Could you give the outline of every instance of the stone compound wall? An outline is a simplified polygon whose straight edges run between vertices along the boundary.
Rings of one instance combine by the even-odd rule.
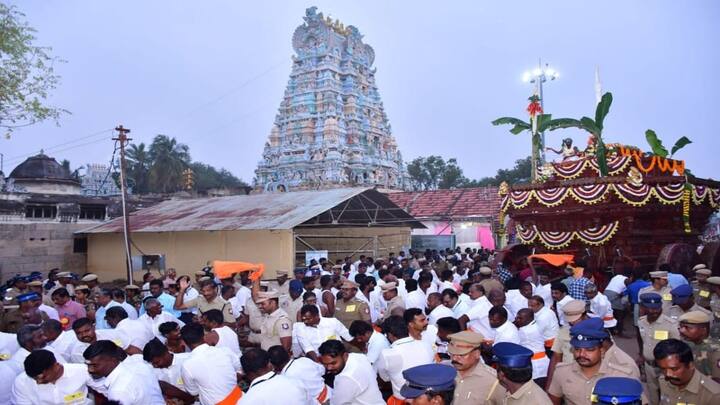
[[[0,223],[0,270],[3,282],[18,273],[26,274],[36,270],[45,274],[51,269],[56,267],[64,271],[71,271],[82,275],[86,270],[86,253],[73,253],[73,232],[89,227],[87,223],[39,223],[24,222],[22,223]]]

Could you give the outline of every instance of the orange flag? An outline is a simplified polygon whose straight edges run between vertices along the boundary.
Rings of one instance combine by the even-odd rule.
[[[572,263],[574,259],[574,255],[562,254],[536,254],[528,256],[531,258],[536,258],[544,261],[556,267],[560,267]]]
[[[223,261],[215,260],[213,263],[213,271],[217,277],[221,279],[231,277],[234,273],[251,272],[249,278],[253,281],[260,279],[265,270],[265,267],[263,263],[256,263],[258,264],[235,261]]]

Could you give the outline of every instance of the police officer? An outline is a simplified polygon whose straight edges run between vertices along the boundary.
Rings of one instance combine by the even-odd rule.
[[[673,300],[673,305],[666,315],[676,320],[683,314],[690,311],[699,311],[704,312],[711,316],[712,314],[710,311],[696,304],[696,300],[695,300],[692,287],[686,283],[673,289],[671,292]]]
[[[455,386],[455,382],[456,370],[450,366],[438,364],[427,364],[410,368],[402,372],[406,382],[401,389],[401,394],[406,400],[412,404],[424,404],[449,405],[453,403],[453,398]]]
[[[454,405],[472,405],[483,404],[498,405],[503,403],[506,391],[497,378],[496,371],[484,363],[481,358],[481,349],[484,339],[483,335],[468,330],[448,335],[449,341],[447,351],[451,358],[452,364],[458,372],[456,382]]]
[[[363,301],[356,298],[358,287],[357,283],[347,280],[341,284],[341,292],[342,298],[336,302],[335,317],[347,328],[349,328],[351,323],[356,320],[360,320],[371,323],[371,317],[368,305]]]
[[[654,350],[654,357],[664,376],[659,380],[660,392],[660,404],[685,404],[708,405],[720,403],[720,385],[696,369],[693,364],[693,352],[686,342],[675,339],[668,339],[658,344]]]
[[[600,378],[616,376],[632,378],[633,370],[629,367],[615,363],[604,357],[606,349],[602,342],[610,338],[608,333],[603,327],[603,320],[595,317],[579,322],[570,329],[571,343],[574,350],[574,362],[558,364],[547,391],[552,401],[558,405],[562,399],[568,405],[576,405],[587,404],[591,402],[593,387]]]
[[[17,305],[18,303],[16,297],[20,295],[28,292],[27,283],[30,281],[28,276],[22,276],[18,275],[11,279],[10,283],[13,287],[6,289],[4,297],[4,305]]]
[[[276,345],[281,345],[289,352],[291,351],[292,341],[292,323],[286,312],[279,308],[279,304],[278,300],[279,296],[277,292],[273,291],[269,292],[259,292],[255,301],[261,309],[266,315],[262,320],[260,331],[260,335],[251,335],[251,342],[255,343],[259,343],[260,347],[264,350]]]
[[[656,366],[653,354],[653,350],[658,342],[671,338],[679,339],[678,322],[662,313],[662,297],[656,293],[646,293],[639,296],[641,308],[641,313],[646,314],[639,318],[638,323],[640,338],[640,354],[643,360],[650,404],[657,405],[659,400],[659,388],[658,383],[659,371]]]
[[[35,304],[35,300],[40,300],[40,296],[34,292],[19,294],[15,299],[19,307],[11,310],[6,313],[3,319],[1,328],[3,332],[10,333],[17,333],[22,326],[29,324],[40,324],[49,319],[48,315],[44,312],[39,310]]]
[[[598,380],[593,390],[592,403],[611,405],[621,404],[636,405],[642,405],[642,400],[643,386],[638,380],[624,377],[606,377]]]
[[[714,336],[720,335],[720,277],[714,276],[708,278],[707,282],[710,287],[712,294],[710,300],[710,310],[713,316],[713,323],[714,327],[712,331]]]
[[[668,313],[669,309],[672,305],[672,300],[671,289],[668,285],[668,271],[654,271],[649,273],[652,284],[639,290],[638,295],[640,295],[653,292],[661,295],[662,299],[663,312]]]
[[[518,344],[507,342],[502,342],[494,345],[492,349],[497,366],[497,376],[500,383],[507,391],[503,404],[524,405],[552,405],[552,403],[543,389],[532,380],[533,372],[532,358],[534,354],[532,351]]]
[[[700,306],[706,309],[710,307],[711,287],[707,282],[707,279],[712,275],[712,271],[703,264],[698,264],[693,269],[696,278],[691,283],[696,303]]]
[[[383,321],[393,315],[403,316],[405,309],[405,303],[402,297],[399,296],[396,282],[387,282],[381,288],[383,297],[387,303],[387,306],[379,322]]]
[[[710,328],[710,317],[705,313],[698,311],[692,311],[682,315],[679,319],[680,326],[679,331],[682,338],[690,347],[693,353],[695,366],[700,372],[713,378],[720,378],[720,346],[717,342],[710,338],[709,332]]]

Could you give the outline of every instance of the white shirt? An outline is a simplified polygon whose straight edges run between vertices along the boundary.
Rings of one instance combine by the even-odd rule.
[[[468,317],[467,328],[482,335],[485,340],[491,341],[494,339],[495,331],[490,327],[488,318],[490,309],[493,308],[487,297],[483,296],[474,300],[474,305],[464,314]]]
[[[383,350],[376,364],[378,375],[385,381],[390,381],[392,386],[393,395],[399,399],[405,399],[400,394],[400,390],[406,381],[402,373],[403,371],[416,366],[433,363],[434,359],[434,353],[431,348],[422,340],[416,340],[411,337],[399,339],[392,343],[390,348]]]
[[[51,346],[58,352],[62,354],[66,359],[70,358],[71,352],[74,346],[78,341],[74,331],[70,330],[68,331],[64,331],[52,342],[47,345]]]
[[[0,361],[4,361],[10,359],[20,348],[18,343],[16,334],[0,332]]]
[[[521,309],[528,308],[528,299],[521,294],[518,289],[515,289],[507,291],[506,296],[506,302],[504,306],[508,311],[508,317],[510,320],[511,316],[514,320],[514,315]]]
[[[12,366],[14,370],[16,375],[24,372],[24,362],[31,352],[21,346],[16,353],[8,360],[8,364]],[[53,353],[58,363],[65,364],[66,362],[64,356],[51,346],[46,346],[41,349],[49,351]]]
[[[554,339],[557,335],[559,329],[559,325],[557,317],[555,313],[550,309],[543,307],[538,312],[534,314],[534,319],[544,339],[545,340]]]
[[[604,319],[604,328],[609,328],[613,327],[617,325],[617,321],[614,317],[612,308],[609,299],[602,293],[598,292],[596,296],[590,301],[590,312],[588,312],[588,317],[598,317]]]
[[[534,287],[534,291],[533,294],[539,296],[543,299],[545,307],[550,308],[553,302],[551,291],[551,284],[549,283],[544,285],[540,284]]]
[[[408,293],[405,299],[405,305],[406,309],[415,308],[420,309],[424,311],[426,307],[427,302],[427,298],[424,292],[419,288],[409,293]]]
[[[54,308],[44,304],[41,304],[37,309],[45,313],[51,319],[58,320],[59,322],[59,315],[58,311]]]
[[[459,296],[458,299],[455,305],[451,310],[452,310],[453,315],[456,319],[461,317],[463,315],[469,310],[470,306],[465,300],[461,300]]]
[[[236,293],[235,298],[237,298],[237,302],[243,309],[246,304],[247,299],[248,299],[252,296],[252,292],[251,291],[248,287],[244,286],[241,286],[237,289]]]
[[[322,392],[326,387],[323,377],[325,370],[323,366],[305,357],[300,357],[295,359],[291,359],[282,370],[280,374],[292,379],[306,392],[308,403],[317,403],[316,399],[320,396]],[[326,399],[331,398],[331,389],[327,387]]]
[[[330,400],[330,405],[383,405],[386,403],[383,399],[378,387],[376,377],[376,373],[369,361],[364,355],[356,353],[349,353],[345,366],[341,372],[335,376],[334,385],[333,396]]]
[[[192,351],[181,367],[181,375],[185,385],[185,391],[193,395],[198,395],[201,405],[214,405],[226,398],[237,386],[237,372],[240,368],[239,357],[232,355],[226,348],[213,347],[203,343]]]
[[[134,306],[125,301],[122,302],[118,304],[123,307],[128,315],[128,319],[134,320],[138,319],[138,313]]]
[[[241,304],[240,301],[237,296],[233,296],[226,301],[230,303],[230,305],[231,305],[233,318],[236,319],[240,316],[244,309],[245,304]]]
[[[618,294],[622,294],[626,291],[627,287],[625,284],[626,276],[620,274],[612,277],[604,291],[612,291]]]
[[[431,325],[436,325],[438,319],[446,317],[451,317],[456,318],[455,313],[450,309],[446,307],[442,304],[437,305],[428,315],[428,323]]]
[[[7,404],[11,403],[11,397],[13,384],[17,374],[14,367],[7,361],[0,361],[0,404]]]
[[[533,379],[542,378],[547,376],[549,363],[549,359],[545,354],[544,339],[535,321],[532,321],[527,325],[518,329],[518,333],[520,337],[520,345],[530,350],[535,354],[539,355],[542,354],[542,357],[537,359],[533,358],[532,360],[533,372]]]
[[[124,405],[164,405],[165,401],[162,395],[158,381],[150,365],[142,361],[128,358],[117,365],[113,371],[106,377],[104,382],[106,397],[110,400],[117,401]]]
[[[63,374],[55,383],[49,384],[39,384],[24,372],[17,376],[12,387],[12,403],[19,405],[40,405],[69,404],[76,405],[93,403],[87,398],[88,392],[87,381],[91,378],[88,372],[86,365],[74,364],[65,364],[63,367]]]
[[[134,320],[127,318],[119,322],[114,329],[118,330],[130,339],[130,345],[134,346],[142,350],[147,342],[153,339],[154,336],[151,329],[143,322],[139,320]]]
[[[196,289],[192,287],[188,287],[183,296],[183,302],[187,302],[198,297],[199,293]],[[197,307],[192,307],[194,308],[180,310],[181,313],[188,313],[197,314],[198,310]]]
[[[559,320],[560,326],[565,325],[567,324],[563,310],[563,307],[569,302],[573,300],[573,298],[568,294],[556,303],[556,307],[557,313]]]
[[[241,356],[241,352],[239,344],[239,340],[237,335],[232,329],[225,325],[224,326],[217,328],[212,329],[218,336],[218,341],[215,347],[224,347],[229,350],[239,358]]]
[[[130,338],[123,333],[115,329],[101,329],[96,331],[96,340],[107,340],[111,341],[124,350],[126,350],[130,345]],[[77,340],[70,351],[69,361],[73,363],[79,363],[84,364],[85,360],[83,355],[84,351],[91,345],[89,343],[85,343]]]
[[[366,355],[370,363],[374,365],[377,361],[381,353],[385,349],[390,348],[390,344],[385,335],[374,330],[373,331],[367,343],[367,353]]]
[[[247,392],[240,400],[241,404],[256,405],[260,405],[264,404],[271,405],[278,405],[279,394],[283,397],[282,403],[297,405],[309,405],[314,403],[308,400],[305,390],[301,388],[296,381],[286,376],[277,374],[272,371],[253,380]]]
[[[138,318],[138,321],[141,321],[152,333],[154,337],[158,338],[161,342],[166,343],[166,338],[160,333],[159,328],[160,325],[167,322],[176,322],[181,329],[185,324],[173,315],[165,311],[163,311],[154,318],[150,317],[146,312]]]
[[[304,353],[314,352],[318,355],[318,349],[321,344],[328,340],[340,340],[351,341],[352,337],[347,329],[340,321],[335,318],[320,317],[320,321],[316,327],[307,326],[303,323],[296,323],[298,343]]]
[[[508,320],[504,324],[497,328],[494,328],[495,332],[495,336],[493,342],[495,344],[502,342],[509,342],[513,343],[520,344],[520,337],[517,329],[515,325]]]
[[[184,362],[190,357],[190,353],[172,353],[173,359],[172,364],[166,368],[152,368],[159,381],[163,381],[181,390],[185,391],[185,385],[181,375],[181,369]]]

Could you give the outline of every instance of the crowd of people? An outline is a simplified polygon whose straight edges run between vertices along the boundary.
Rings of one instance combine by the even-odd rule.
[[[716,328],[720,314],[720,279],[702,264],[690,269],[671,269],[662,265],[656,272],[622,267],[605,282],[580,258],[557,275],[532,259],[502,260],[489,250],[454,250],[390,253],[387,258],[349,257],[332,262],[323,258],[291,271],[277,270],[273,279],[261,280],[246,272],[219,279],[208,266],[195,274],[178,276],[172,268],[160,275],[145,273],[141,285],[114,286],[92,274],[77,275],[52,269],[46,276],[38,272],[14,277],[4,295],[0,321],[0,403],[19,404],[305,404],[359,405],[442,404],[468,405],[479,404],[719,404],[720,396],[720,345]],[[633,357],[618,346],[617,339],[628,334],[624,327],[626,315],[632,314],[639,354]]]

